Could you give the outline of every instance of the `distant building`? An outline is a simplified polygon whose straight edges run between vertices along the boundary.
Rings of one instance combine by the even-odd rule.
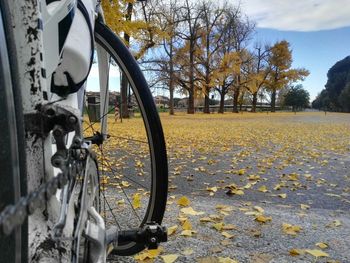
[[[165,96],[164,96],[159,95],[154,97],[154,101],[157,107],[162,108],[167,108],[169,104],[169,98]]]
[[[90,103],[99,104],[100,102],[100,92],[93,92],[90,91],[86,92],[87,101]],[[109,92],[109,105],[112,106],[116,105],[117,104],[115,103],[120,101],[120,94],[119,92],[111,91],[113,92]]]

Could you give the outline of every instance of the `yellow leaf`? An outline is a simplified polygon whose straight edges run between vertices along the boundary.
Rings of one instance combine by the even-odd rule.
[[[319,242],[321,243],[316,243],[316,246],[320,247],[322,249],[328,248],[328,245],[325,243]]]
[[[188,207],[186,208],[182,208],[180,211],[185,214],[190,215],[196,216],[197,215],[202,215],[205,213],[203,212],[199,212],[195,211],[192,207]]]
[[[181,222],[182,225],[187,219],[187,217],[180,217],[176,218]]]
[[[226,258],[222,257],[217,258],[219,259],[219,263],[239,263],[239,262],[228,257],[224,257]]]
[[[167,255],[164,255],[160,257],[163,259],[164,263],[171,263],[175,262],[178,257],[178,255],[176,254],[171,254]]]
[[[132,204],[134,209],[137,209],[141,207],[141,195],[140,193],[136,193],[133,195],[133,199]]]
[[[234,235],[229,233],[225,231],[224,230],[221,234],[225,237],[229,239],[233,238],[234,236]]]
[[[300,204],[300,206],[302,210],[306,210],[310,208],[310,206],[305,204]]]
[[[212,227],[219,231],[221,231],[223,229],[224,223],[222,222],[214,224],[213,223]]]
[[[287,194],[283,193],[285,194],[278,194],[279,197],[283,199],[285,199],[287,196]]]
[[[122,187],[126,187],[125,188],[130,186],[130,184],[126,181],[122,181],[121,184]]]
[[[123,199],[119,200],[117,202],[118,205],[122,205],[125,204],[125,200]]]
[[[260,176],[258,175],[249,175],[248,178],[248,180],[259,180],[260,178]]]
[[[244,191],[239,189],[229,189],[226,193],[226,194],[231,195],[244,195]]]
[[[200,218],[200,222],[214,222],[212,221],[214,220],[209,217],[202,217],[204,218]]]
[[[197,233],[195,231],[191,230],[184,230],[179,234],[182,236],[188,236],[188,237],[192,236],[193,233]]]
[[[316,257],[329,257],[329,254],[323,251],[315,249],[305,249],[305,252],[310,254]]]
[[[158,249],[150,250],[146,250],[141,253],[140,253],[135,256],[134,255],[135,260],[144,261],[148,259],[153,259],[157,257],[163,249],[162,247],[158,247]]]
[[[258,189],[258,191],[263,192],[263,193],[268,192],[267,188],[264,184],[262,187],[261,185]]]
[[[179,226],[175,225],[173,226],[172,226],[167,229],[168,235],[169,236],[173,235],[176,231],[178,227]]]
[[[284,233],[291,235],[297,235],[297,233],[299,233],[302,228],[300,226],[296,225],[292,225],[287,223],[283,223],[282,225],[282,229]]]
[[[192,230],[192,226],[189,220],[186,220],[183,224],[182,226],[183,230]]]
[[[342,225],[341,221],[339,220],[334,220],[333,223],[334,226],[337,227]]]
[[[242,188],[246,189],[250,189],[253,185],[254,184],[248,183]]]
[[[194,251],[191,249],[187,249],[189,248],[185,249],[182,253],[182,254],[187,256],[193,254]]]
[[[303,255],[304,253],[304,251],[299,249],[291,249],[289,252],[290,255],[293,256]]]
[[[185,207],[190,205],[190,201],[186,196],[182,196],[182,197],[178,199],[177,203],[179,206],[183,206]]]
[[[244,175],[246,170],[245,169],[241,169],[238,171],[238,175]]]
[[[272,219],[271,217],[267,217],[263,215],[258,215],[255,219],[255,221],[262,223],[265,223],[272,220]]]
[[[260,213],[264,213],[264,209],[258,206],[256,206],[252,207]]]
[[[225,225],[221,228],[224,230],[233,230],[238,228],[234,225],[232,224],[228,224],[226,225]]]
[[[212,188],[208,187],[205,189],[210,192],[217,192],[218,188],[216,187],[210,187]]]

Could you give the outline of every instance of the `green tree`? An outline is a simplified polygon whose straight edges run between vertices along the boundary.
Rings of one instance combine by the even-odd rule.
[[[343,111],[348,112],[350,112],[350,83],[348,83],[344,89],[342,91],[338,99]]]
[[[302,85],[300,83],[299,85],[293,86],[290,88],[285,97],[284,101],[285,105],[293,107],[293,111],[299,110],[305,108],[309,106],[309,102],[310,96],[308,91],[304,89]]]

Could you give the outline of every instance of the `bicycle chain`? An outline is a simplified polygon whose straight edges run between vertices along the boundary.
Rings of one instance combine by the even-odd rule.
[[[31,193],[25,197],[21,197],[17,204],[13,205],[9,205],[1,212],[0,217],[0,224],[1,232],[6,235],[10,235],[13,229],[23,224],[24,221],[28,216],[33,214],[38,208],[43,208],[46,201],[47,201],[56,193],[57,189],[62,189],[65,184],[71,179],[68,171],[63,173],[59,173],[58,175],[39,187],[39,189]]]
[[[76,178],[79,167],[80,161],[85,160],[90,151],[81,148],[82,142],[80,139],[74,140],[70,148],[67,150],[63,144],[63,137],[69,132],[76,131],[76,134],[80,134],[80,125],[77,117],[69,111],[57,105],[46,104],[36,113],[25,115],[25,124],[26,130],[36,134],[48,134],[48,132],[53,131],[53,135],[56,140],[57,148],[57,152],[53,156],[54,161],[53,166],[60,168],[62,172],[59,173],[54,177],[42,185],[36,190],[24,197],[21,197],[17,203],[12,205],[7,205],[0,214],[0,232],[6,235],[10,235],[15,228],[23,224],[24,220],[38,209],[43,208],[45,203],[56,193],[57,189],[61,189],[71,180]],[[66,158],[62,158],[62,151],[67,153]]]

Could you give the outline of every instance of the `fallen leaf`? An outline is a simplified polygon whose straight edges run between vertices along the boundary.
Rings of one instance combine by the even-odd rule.
[[[229,240],[229,239],[225,239],[219,243],[224,246],[232,245],[233,244],[232,241]]]
[[[252,207],[260,213],[264,213],[264,209],[258,206],[256,206]]]
[[[262,187],[261,185],[258,189],[258,191],[263,192],[263,193],[268,192],[267,188],[264,184]]]
[[[222,222],[214,224],[213,223],[212,227],[219,231],[221,231],[223,229],[224,223]]]
[[[305,252],[310,254],[316,257],[329,257],[328,253],[325,252],[320,250],[314,249],[305,249]]]
[[[192,226],[189,220],[186,220],[183,224],[182,226],[183,230],[192,230]]]
[[[153,259],[157,257],[163,250],[163,248],[162,247],[158,247],[158,249],[150,250],[146,250],[134,256],[135,260],[144,261],[148,259]]]
[[[304,251],[300,249],[291,249],[289,252],[290,255],[293,256],[303,255],[304,253]]]
[[[141,207],[141,194],[139,193],[135,193],[133,196],[132,204],[134,209],[137,209]]]
[[[188,236],[188,237],[192,236],[192,234],[196,233],[196,231],[190,230],[184,230],[179,234],[182,236]]]
[[[302,210],[306,210],[310,208],[310,206],[305,204],[300,204],[300,206]]]
[[[226,258],[222,257],[217,258],[219,259],[219,263],[239,263],[239,262],[228,257],[224,257]]]
[[[193,252],[193,249],[187,249],[189,248],[185,249],[182,253],[183,255],[188,256],[192,254],[193,254],[194,250]]]
[[[175,262],[178,257],[178,255],[176,254],[171,254],[167,255],[162,255],[161,258],[163,259],[164,263],[171,263]]]
[[[328,248],[328,245],[326,243],[320,242],[315,244],[317,245],[316,246],[320,247],[322,249]]]
[[[197,258],[197,263],[220,263],[218,258],[214,257],[203,257],[201,258]]]
[[[263,215],[258,215],[255,219],[255,221],[262,223],[264,223],[268,222],[272,220],[272,217],[267,217]]]
[[[224,230],[221,234],[225,237],[229,239],[233,238],[234,236],[234,235],[229,233],[225,231]]]
[[[283,199],[285,199],[287,196],[288,195],[284,193],[282,194],[278,194],[278,198],[279,197]]]
[[[168,227],[167,231],[168,235],[169,236],[173,235],[176,231],[178,228],[178,226],[177,225],[173,225],[175,226]]]
[[[245,169],[242,169],[238,170],[238,175],[244,175],[246,170]]]
[[[202,215],[205,213],[203,212],[199,212],[195,211],[192,207],[185,207],[187,208],[182,208],[180,211],[185,214],[190,215],[196,216],[198,215]]]
[[[227,224],[226,226],[226,224],[221,228],[224,230],[233,230],[238,228],[234,225],[232,224]]]
[[[282,225],[282,229],[284,233],[295,236],[296,235],[300,232],[302,228],[300,226],[296,225],[292,225],[287,223],[283,223]]]
[[[201,223],[202,222],[213,222],[214,220],[209,217],[204,217],[199,219]]]
[[[182,196],[182,197],[178,199],[177,203],[179,206],[183,206],[185,207],[190,205],[190,201],[186,196]]]
[[[244,195],[244,191],[239,189],[230,189],[225,193],[228,195]]]
[[[259,180],[260,178],[260,176],[258,175],[249,175],[248,178],[248,180]]]

